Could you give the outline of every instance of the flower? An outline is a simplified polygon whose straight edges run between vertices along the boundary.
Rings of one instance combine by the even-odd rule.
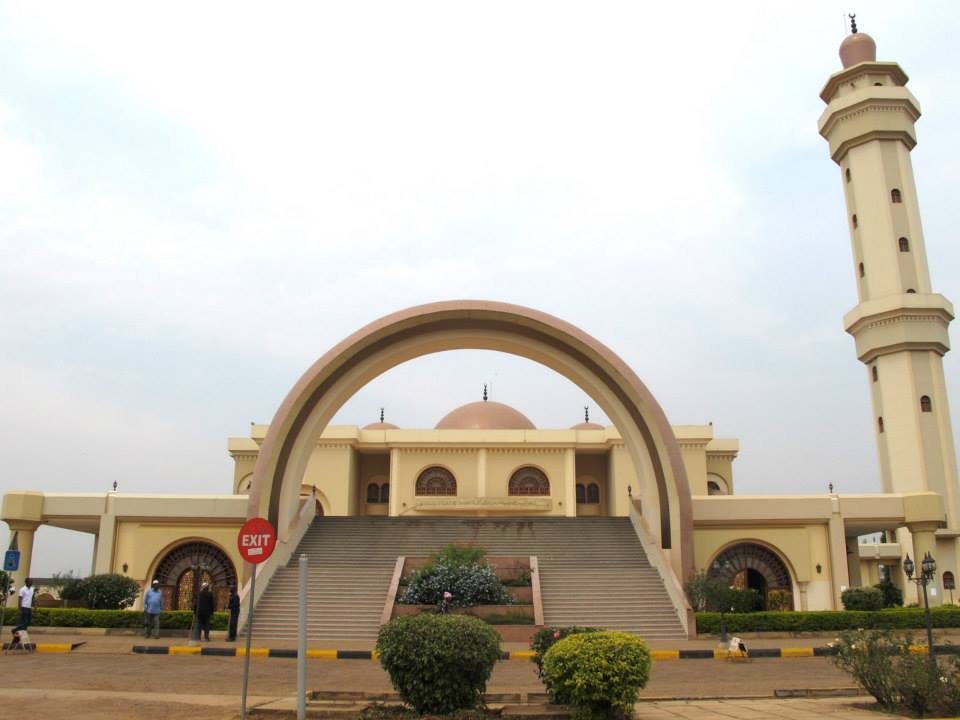
[[[560,639],[561,635],[560,631],[558,630],[553,633],[553,638],[556,639]]]

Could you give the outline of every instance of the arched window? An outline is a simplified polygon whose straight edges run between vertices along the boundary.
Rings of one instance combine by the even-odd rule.
[[[366,502],[369,504],[371,504],[380,502],[379,486],[375,483],[371,483],[367,485]]]
[[[884,422],[882,416],[878,418],[878,429],[879,433],[884,433]]]
[[[534,467],[523,467],[514,472],[508,483],[508,495],[513,496],[550,496],[550,485],[547,476],[540,470]]]
[[[909,252],[910,248],[909,246],[909,242],[908,238],[904,237],[900,237],[898,242],[899,244],[899,248],[900,252]]]
[[[943,588],[948,590],[952,590],[956,589],[954,573],[950,571],[945,571],[942,576],[942,580]]]
[[[388,503],[390,494],[390,483],[383,483],[380,487],[380,503]]]
[[[858,226],[858,222],[857,215],[853,214],[851,219],[853,227],[855,230]]]
[[[586,504],[586,489],[583,483],[576,483],[576,504]]]
[[[916,294],[916,290],[912,288],[908,288],[906,291],[907,294]]]
[[[849,183],[851,179],[851,172],[849,168],[848,167],[845,171],[845,178],[847,183]]]
[[[450,471],[442,467],[434,466],[422,471],[416,480],[415,492],[417,496],[454,496],[458,493],[456,479]]]
[[[891,190],[891,202],[897,204],[902,203],[902,198],[901,191],[895,188]]]
[[[587,504],[599,504],[600,500],[600,495],[599,486],[595,483],[590,483],[587,488]]]
[[[930,396],[925,395],[920,398],[921,411],[927,413],[932,412],[932,402]]]
[[[707,485],[708,495],[722,495],[723,493],[718,483],[714,481],[708,481]]]
[[[873,382],[877,382],[878,378],[878,370],[876,365],[872,365],[871,370],[872,378]]]
[[[858,267],[859,271],[859,276],[862,278],[865,274],[865,270],[864,263],[860,262]]]

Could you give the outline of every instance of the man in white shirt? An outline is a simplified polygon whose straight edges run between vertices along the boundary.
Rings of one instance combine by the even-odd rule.
[[[32,586],[33,584],[31,579],[27,578],[24,585],[20,590],[18,594],[18,604],[20,611],[21,619],[20,624],[13,630],[15,631],[28,629],[32,619],[32,606],[35,590]]]

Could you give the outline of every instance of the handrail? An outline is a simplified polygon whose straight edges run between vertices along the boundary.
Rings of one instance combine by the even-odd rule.
[[[256,586],[256,595],[252,600],[255,604],[260,601],[272,577],[280,567],[286,566],[316,516],[315,501],[313,497],[305,498],[297,515],[287,528],[287,533],[279,535],[276,547],[270,558],[264,562],[254,566],[254,571],[259,582]],[[239,630],[244,628],[249,616],[249,591],[251,583],[249,579],[243,586],[239,593],[241,604]]]
[[[543,608],[538,560],[538,556],[529,556],[532,594],[532,600],[534,608],[534,624],[537,626],[544,626],[544,621]]]
[[[386,624],[391,620],[399,584],[406,560],[405,556],[398,556],[395,565],[394,571],[388,591],[381,619],[381,624]]]
[[[643,515],[639,511],[632,497],[628,501],[629,515],[632,525],[651,564],[658,572],[685,632],[690,639],[696,639],[696,623],[695,614],[687,598],[680,581],[674,572],[667,556],[655,541]]]

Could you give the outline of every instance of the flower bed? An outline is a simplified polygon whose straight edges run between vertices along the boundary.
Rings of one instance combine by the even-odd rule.
[[[877,611],[799,611],[779,612],[725,613],[727,631],[731,633],[758,632],[808,632],[850,630],[860,628],[917,629],[926,628],[923,608],[891,608]],[[960,607],[952,605],[931,608],[932,623],[935,628],[951,628],[960,627]],[[720,629],[720,613],[696,613],[697,633],[702,634],[718,634]]]

